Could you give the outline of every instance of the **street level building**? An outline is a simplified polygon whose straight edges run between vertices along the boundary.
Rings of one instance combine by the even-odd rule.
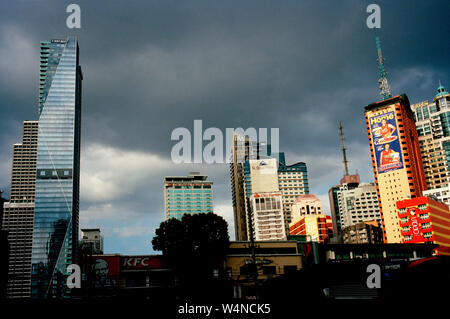
[[[213,211],[213,199],[212,182],[207,180],[207,175],[202,175],[197,172],[192,172],[187,176],[168,176],[164,178],[164,190],[165,218],[166,220],[172,218],[181,219],[184,214],[191,214],[208,213]]]
[[[132,256],[115,254],[98,255],[84,256],[82,263],[83,278],[80,292],[82,297],[86,295],[100,297],[106,297],[119,296],[123,298],[153,298],[157,297],[164,298],[169,293],[173,297],[176,284],[175,274],[173,270],[165,264],[161,255],[136,255]]]
[[[3,230],[7,232],[7,237],[9,244],[9,264],[8,271],[7,298],[25,298],[30,297],[31,289],[31,263],[33,232],[34,207],[35,203],[36,167],[38,137],[38,121],[24,121],[22,143],[14,144],[13,148],[13,152],[11,176],[11,186],[10,201],[4,204]]]
[[[365,106],[365,114],[370,150],[382,221],[385,243],[401,243],[402,239],[396,208],[397,201],[409,198],[420,197],[426,188],[426,184],[417,132],[412,112],[406,95],[400,95]]]
[[[383,243],[383,234],[382,230],[377,221],[365,221],[346,227],[342,229],[342,238],[344,244],[374,244]]]
[[[254,297],[258,294],[257,290],[267,279],[274,278],[300,270],[302,267],[302,254],[296,241],[274,240],[276,241],[256,241],[253,256],[250,242],[242,241],[231,242],[225,261],[227,272],[233,287],[233,297],[241,299],[248,297]]]
[[[425,196],[399,201],[397,203],[398,215],[402,239],[403,243],[434,243],[440,246],[435,250],[438,255],[450,256],[450,208],[445,204]]]

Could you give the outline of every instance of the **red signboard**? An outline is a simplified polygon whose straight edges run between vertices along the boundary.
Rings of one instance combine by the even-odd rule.
[[[126,270],[147,269],[159,269],[164,268],[162,261],[161,256],[122,256],[121,259],[121,264],[122,270]]]
[[[120,275],[120,255],[112,255],[110,256],[106,255],[101,256],[92,256],[92,272],[94,279],[94,286],[98,288],[109,288],[118,287],[119,283]]]

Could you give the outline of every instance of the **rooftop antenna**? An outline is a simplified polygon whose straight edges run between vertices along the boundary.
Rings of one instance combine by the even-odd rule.
[[[348,162],[346,154],[346,150],[344,140],[343,127],[341,122],[339,122],[339,127],[341,144],[342,146],[343,160],[345,171],[345,175],[349,175],[348,166]]]
[[[378,56],[378,67],[380,75],[380,77],[378,81],[380,83],[379,87],[381,91],[379,95],[382,95],[384,100],[388,99],[392,97],[390,90],[390,87],[388,83],[387,77],[387,73],[384,66],[384,60],[382,54],[381,45],[380,40],[378,36],[376,36],[376,44]]]

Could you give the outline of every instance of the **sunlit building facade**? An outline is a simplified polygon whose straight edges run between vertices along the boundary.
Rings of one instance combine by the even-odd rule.
[[[409,198],[420,197],[426,188],[426,184],[417,132],[412,110],[406,95],[400,95],[371,104],[365,107],[365,118],[366,122],[373,168],[384,235],[385,243],[401,243],[402,241],[396,208],[397,201]]]
[[[332,223],[331,216],[326,215],[322,214],[315,214],[311,215],[302,215],[295,217],[293,221],[289,224],[289,231],[290,235],[301,235],[306,236],[307,241],[314,241],[319,243],[323,243],[327,242],[333,233],[333,228]]]
[[[450,95],[442,85],[439,85],[435,96],[432,103],[426,101],[411,105],[414,114],[421,150],[428,191],[428,194],[439,195],[449,206],[448,193],[448,188],[450,185],[450,171],[449,167],[450,161]]]
[[[399,222],[401,229],[402,242],[407,243],[434,243],[439,245],[435,252],[439,255],[450,256],[450,208],[445,204],[428,197],[424,196],[397,202],[397,207]]]

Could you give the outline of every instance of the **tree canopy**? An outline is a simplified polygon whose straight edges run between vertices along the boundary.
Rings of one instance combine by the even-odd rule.
[[[163,255],[170,264],[175,267],[184,267],[188,264],[205,267],[211,267],[215,266],[223,260],[229,245],[228,224],[222,217],[212,213],[201,214],[185,214],[181,220],[172,218],[161,223],[159,228],[156,231],[156,235],[152,241],[153,249],[162,251]]]

